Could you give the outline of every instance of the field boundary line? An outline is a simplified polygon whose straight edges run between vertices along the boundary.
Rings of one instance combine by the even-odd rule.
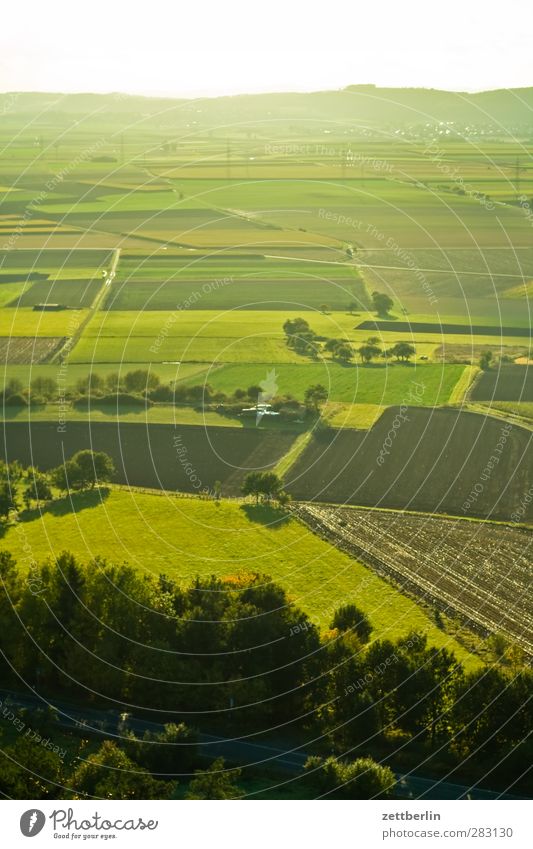
[[[378,513],[384,513],[396,515],[402,515],[455,522],[459,521],[473,523],[502,526],[529,532],[533,530],[533,524],[525,523],[517,523],[511,520],[506,521],[475,516],[461,516],[448,513],[433,513],[406,509],[353,504],[349,503],[340,504],[335,502],[303,500],[299,501],[295,499],[292,504],[296,507],[301,506],[313,506],[324,507],[347,510],[354,510]]]
[[[516,413],[509,411],[504,411],[494,407],[489,406],[491,401],[484,402],[488,405],[484,406],[483,402],[468,402],[468,399],[466,404],[463,408],[478,415],[489,416],[498,420],[507,422],[513,425],[533,432],[533,421]]]
[[[71,337],[66,337],[66,341],[55,353],[49,362],[52,364],[62,360],[64,354],[70,356],[87,326],[98,310],[104,298],[105,294],[109,289],[115,276],[121,252],[120,247],[113,250],[113,258],[110,267],[109,272],[103,280],[101,286],[87,311],[87,315],[76,329]]]
[[[311,429],[299,435],[298,435],[289,449],[286,454],[282,456],[276,465],[273,470],[278,476],[283,478],[290,470],[301,455],[311,440],[314,431]]]
[[[462,405],[467,401],[474,384],[476,381],[481,370],[479,366],[467,365],[451,392],[448,403],[452,405]]]

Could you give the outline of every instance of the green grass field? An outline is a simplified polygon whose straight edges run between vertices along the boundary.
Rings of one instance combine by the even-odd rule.
[[[35,311],[30,307],[21,307],[19,308],[4,308],[0,310],[0,336],[72,336],[88,314],[87,309],[71,310],[64,310],[56,312],[41,312]]]
[[[263,255],[231,254],[217,253],[213,255],[194,252],[187,258],[161,254],[159,250],[150,255],[128,254],[120,260],[117,281],[105,302],[105,309],[122,310],[175,310],[191,303],[194,309],[211,310],[218,308],[232,309],[269,310],[320,309],[325,302],[330,310],[347,310],[352,301],[365,310],[368,306],[368,296],[362,279],[353,265],[347,264],[343,256],[339,262],[302,262],[279,259],[269,259]]]
[[[211,426],[234,427],[254,426],[254,419],[250,420],[220,415],[216,412],[195,410],[194,408],[185,406],[160,405],[148,408],[121,405],[118,411],[112,404],[99,406],[97,401],[88,412],[68,406],[66,410],[63,406],[60,417],[68,422],[89,420],[93,422],[132,422],[142,425],[159,423],[164,424]],[[60,416],[60,412],[57,404],[48,404],[33,408],[25,407],[5,408],[4,417],[5,421],[48,421],[57,422]]]
[[[425,631],[433,644],[447,647],[468,663],[476,662],[458,643],[440,630],[419,607],[369,570],[321,540],[296,521],[280,517],[266,508],[256,509],[226,502],[218,504],[193,499],[158,496],[131,491],[113,489],[102,502],[98,492],[74,496],[72,513],[68,504],[58,502],[40,516],[37,511],[7,531],[2,540],[2,548],[9,550],[24,566],[30,558],[40,561],[69,549],[85,561],[98,555],[120,562],[126,561],[154,573],[162,572],[184,584],[196,575],[229,575],[240,571],[265,573],[285,587],[291,600],[323,627],[327,627],[336,608],[350,599],[368,614],[379,637],[393,639],[413,630]]]
[[[328,360],[322,364],[280,365],[274,367],[279,394],[290,394],[302,401],[306,390],[309,386],[319,383],[327,388],[329,400],[357,404],[387,405],[408,403],[409,396],[416,390],[415,383],[420,387],[416,393],[420,406],[435,406],[447,403],[454,388],[465,370],[465,366],[425,364],[414,365],[380,364],[342,366]],[[230,394],[236,389],[256,385],[267,376],[263,367],[250,365],[226,365],[221,368],[208,371],[204,379],[216,389]]]
[[[0,386],[4,385],[7,380],[13,378],[21,381],[25,388],[37,377],[45,377],[57,381],[61,384],[61,388],[70,391],[75,390],[77,382],[81,379],[87,378],[90,373],[96,372],[104,378],[108,375],[117,373],[123,375],[132,370],[141,369],[155,372],[160,378],[162,382],[179,381],[193,378],[192,383],[202,383],[207,368],[205,364],[185,363],[180,365],[159,363],[153,367],[150,361],[140,362],[100,363],[94,366],[89,363],[76,364],[68,361],[65,367],[60,370],[58,364],[22,365],[3,365],[0,376]]]
[[[218,310],[198,309],[181,308],[171,311],[151,310],[98,312],[89,322],[83,336],[72,352],[70,362],[157,362],[174,361],[220,363],[301,363],[307,360],[286,346],[282,326],[286,318],[305,317],[314,332],[324,338],[345,338],[357,348],[371,335],[377,335],[383,347],[393,346],[397,341],[407,340],[414,344],[418,355],[430,357],[439,345],[468,345],[470,341],[478,345],[500,343],[500,337],[463,334],[444,334],[438,330],[439,324],[431,314],[424,313],[408,316],[412,322],[432,322],[436,330],[413,333],[394,331],[393,327],[384,331],[358,330],[358,325],[367,320],[375,320],[375,313],[361,311],[352,315],[347,310],[322,312],[318,310],[290,309],[242,310],[238,309]],[[17,335],[30,335],[30,327],[41,327],[28,312],[16,317]],[[504,343],[524,346],[524,337],[504,337]],[[463,315],[457,323],[468,325],[473,320]],[[47,315],[45,327],[50,327],[55,319]],[[441,320],[454,320],[453,316],[441,316]]]

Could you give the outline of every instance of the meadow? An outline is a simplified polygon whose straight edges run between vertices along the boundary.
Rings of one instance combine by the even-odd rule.
[[[46,509],[26,514],[19,526],[7,528],[1,544],[25,565],[28,550],[34,560],[42,561],[67,549],[85,561],[100,556],[116,562],[127,561],[139,569],[167,575],[184,585],[197,575],[227,576],[241,572],[260,572],[285,586],[292,602],[309,614],[316,623],[327,628],[337,607],[350,599],[366,612],[380,637],[394,639],[413,630],[428,634],[431,644],[446,647],[471,666],[477,662],[454,638],[444,633],[420,607],[361,564],[322,541],[300,523],[267,508],[235,503],[206,501],[111,488],[108,496],[104,491],[74,495],[72,501],[56,502]]]
[[[398,364],[342,365],[325,359],[324,363],[295,365],[282,364],[275,366],[275,378],[279,394],[290,394],[302,401],[307,387],[321,383],[326,389],[329,401],[383,406],[406,403],[416,397],[419,405],[431,407],[447,403],[456,384],[466,368],[460,365],[408,364]],[[213,388],[231,394],[236,389],[256,385],[265,378],[264,368],[243,363],[243,365],[227,365],[206,372],[205,379]]]

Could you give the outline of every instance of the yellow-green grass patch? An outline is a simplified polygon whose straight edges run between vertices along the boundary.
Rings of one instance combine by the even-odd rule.
[[[478,662],[458,642],[438,629],[423,609],[358,562],[324,542],[294,519],[281,519],[266,508],[244,510],[240,505],[227,502],[215,503],[193,499],[158,496],[138,492],[112,489],[108,498],[99,503],[98,494],[77,495],[73,499],[74,512],[70,511],[68,503],[58,504],[31,519],[8,528],[2,541],[2,548],[10,550],[23,566],[29,557],[38,562],[67,549],[84,560],[100,555],[117,562],[128,561],[140,569],[157,574],[163,572],[185,585],[196,575],[229,575],[240,571],[264,573],[285,587],[291,599],[323,627],[329,627],[335,608],[349,601],[355,603],[368,615],[374,628],[374,637],[395,639],[414,630],[427,633],[430,643],[453,650],[460,659],[470,664]]]

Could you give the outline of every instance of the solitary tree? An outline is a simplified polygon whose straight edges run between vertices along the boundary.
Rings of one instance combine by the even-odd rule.
[[[95,372],[92,372],[84,378],[80,378],[77,382],[76,387],[78,391],[83,394],[87,393],[88,394],[100,392],[103,392],[105,388],[105,380],[101,375]]]
[[[105,452],[95,452],[89,449],[83,449],[72,456],[71,461],[77,467],[78,471],[77,478],[81,489],[90,486],[92,489],[98,483],[108,482],[115,472],[113,461]]]
[[[56,383],[52,378],[48,377],[38,376],[31,381],[31,394],[44,397],[45,398],[52,398],[59,391]]]
[[[490,369],[493,357],[492,351],[486,351],[481,354],[479,361],[479,366],[484,372]]]
[[[79,488],[79,469],[70,459],[61,465],[53,469],[49,472],[50,478],[54,486],[55,486],[62,492],[69,492],[70,490]]]
[[[336,610],[330,627],[342,631],[353,631],[363,643],[368,642],[372,631],[372,627],[365,613],[363,612],[353,604],[348,604],[342,606]]]
[[[382,293],[375,291],[371,294],[373,308],[380,316],[387,316],[393,305],[393,301],[386,293]]]
[[[286,335],[286,342],[288,346],[295,349],[298,353],[313,356],[317,356],[316,335],[311,329],[307,321],[301,318],[286,319],[283,325],[283,329]]]
[[[329,306],[327,303],[323,303],[320,305],[320,309],[323,314],[326,314],[329,310]]]
[[[127,391],[141,393],[155,388],[159,385],[160,381],[159,377],[155,374],[147,370],[140,369],[133,371],[127,372],[124,378],[124,384]]]
[[[38,504],[42,501],[46,501],[52,499],[52,492],[49,481],[47,476],[35,470],[29,480],[29,482],[24,491],[23,496],[25,505],[29,509],[32,501],[36,501]]]
[[[72,489],[77,490],[89,487],[94,488],[96,484],[103,483],[109,481],[115,472],[113,461],[105,452],[95,452],[89,449],[85,449],[78,452],[70,459],[50,473],[51,480],[60,490],[68,492]]]
[[[94,797],[106,799],[163,799],[173,795],[175,788],[175,782],[160,781],[153,778],[148,771],[134,762],[112,741],[106,740],[99,749],[80,762],[68,781],[74,792],[74,798]]]
[[[294,337],[310,331],[310,327],[307,321],[301,318],[297,318],[293,319],[287,319],[283,325],[283,329],[287,337],[287,343],[290,347],[294,343],[290,340]]]
[[[242,487],[242,493],[246,496],[251,495],[255,497],[257,505],[261,496],[267,503],[273,498],[277,497],[282,488],[282,480],[274,472],[251,472],[246,477]]]
[[[350,361],[353,357],[353,350],[351,346],[347,344],[341,344],[335,349],[334,353],[334,357],[341,362],[346,363]]]
[[[326,401],[328,397],[328,393],[325,387],[320,384],[309,386],[307,389],[304,396],[306,405],[313,408],[317,412],[318,412],[320,405]]]
[[[118,372],[110,372],[106,377],[105,381],[107,390],[113,393],[121,391],[123,387],[123,380]]]

